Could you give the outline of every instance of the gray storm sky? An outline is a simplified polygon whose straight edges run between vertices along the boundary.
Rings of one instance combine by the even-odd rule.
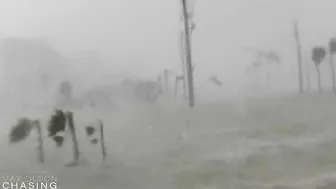
[[[0,34],[4,35],[25,36],[36,36],[45,38],[49,40],[62,50],[96,50],[103,53],[108,62],[108,67],[113,71],[127,69],[129,73],[137,73],[156,75],[166,68],[179,72],[180,65],[179,44],[179,32],[182,25],[179,21],[181,10],[179,0],[50,0],[1,0],[0,5]],[[217,73],[226,84],[246,81],[245,69],[251,62],[253,58],[251,54],[241,51],[241,47],[250,46],[262,49],[272,49],[278,51],[283,59],[282,71],[296,78],[296,67],[295,46],[293,38],[292,24],[293,18],[298,18],[304,50],[308,52],[312,45],[324,45],[331,36],[336,35],[336,25],[332,21],[336,16],[336,2],[332,0],[195,0],[195,20],[197,27],[193,36],[193,58],[197,65],[196,77],[205,78],[209,75]]]

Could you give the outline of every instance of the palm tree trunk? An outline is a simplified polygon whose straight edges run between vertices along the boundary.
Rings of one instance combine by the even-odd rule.
[[[333,91],[336,95],[336,90],[335,75],[335,71],[333,61],[333,53],[330,53],[330,65],[332,80],[332,85]]]
[[[300,38],[298,28],[298,24],[296,20],[294,23],[294,27],[295,37],[297,48],[297,56],[298,66],[299,88],[299,92],[302,93],[304,92],[303,81],[303,73],[302,64],[301,49]]]
[[[322,90],[321,81],[321,76],[319,67],[317,67],[317,75],[318,79],[317,77],[318,81],[318,89],[321,94]]]
[[[43,164],[45,161],[44,151],[43,140],[42,134],[41,125],[39,120],[35,120],[34,123],[35,128],[37,129],[38,137],[38,154],[39,162]]]
[[[166,69],[165,68],[164,73],[165,85],[166,89],[166,93],[169,94],[169,90],[168,77],[168,70]]]
[[[271,68],[269,64],[268,64],[266,68],[266,78],[267,90],[270,91],[271,89],[271,80],[270,82],[271,78],[271,72],[270,74],[271,69],[269,68]]]
[[[306,72],[305,70],[306,75],[306,79],[308,93],[311,89],[310,78],[310,72],[309,61],[305,62],[305,64]]]

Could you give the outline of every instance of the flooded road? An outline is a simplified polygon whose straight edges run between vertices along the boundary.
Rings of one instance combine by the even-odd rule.
[[[80,188],[162,189],[295,189],[336,188],[336,100],[331,96],[326,95],[321,97],[315,96],[293,97],[253,100],[231,103],[199,105],[193,111],[179,105],[158,105],[119,110],[110,114],[95,113],[102,116],[106,126],[106,143],[108,150],[108,160],[102,164],[99,152],[99,147],[90,145],[84,134],[84,125],[95,118],[89,118],[89,111],[81,111],[76,113],[75,119],[77,127],[81,153],[82,165],[78,167],[64,167],[65,162],[71,160],[71,144],[62,149],[56,149],[48,138],[46,141],[47,162],[43,166],[37,164],[34,150],[35,146],[35,140],[33,136],[24,143],[9,147],[6,136],[1,146],[1,173],[6,174],[10,171],[20,175],[32,171],[42,171],[58,175],[59,188],[65,189]],[[8,132],[4,130],[3,136]]]

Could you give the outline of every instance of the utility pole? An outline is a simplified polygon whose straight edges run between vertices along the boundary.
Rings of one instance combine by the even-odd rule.
[[[335,51],[336,53],[336,38],[331,38],[329,42],[329,51],[330,59],[329,57],[330,63],[330,67],[332,79],[332,86],[334,94],[336,94],[336,83],[335,79],[336,79],[335,73],[334,62],[333,62]]]
[[[186,74],[185,53],[185,46],[184,37],[184,33],[182,30],[180,33],[180,44],[181,42],[180,47],[181,59],[182,73],[182,77],[183,95],[184,99],[187,99],[187,94],[186,83],[186,79],[187,75]]]
[[[189,23],[189,19],[188,15],[187,6],[186,0],[182,0],[182,4],[184,23],[185,42],[186,58],[186,62],[188,89],[189,97],[188,99],[190,108],[194,108],[195,105],[194,92],[193,73],[192,68],[193,70],[192,61],[190,39]]]
[[[303,71],[302,60],[301,49],[300,38],[298,28],[298,22],[296,19],[294,22],[294,36],[296,41],[297,51],[298,70],[299,88],[299,92],[302,93],[304,92],[303,83]]]

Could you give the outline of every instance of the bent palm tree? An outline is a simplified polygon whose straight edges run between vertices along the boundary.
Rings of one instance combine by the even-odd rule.
[[[246,51],[251,51],[257,55],[257,60],[253,62],[252,66],[254,67],[252,68],[260,68],[264,66],[266,66],[266,81],[268,89],[270,89],[271,69],[271,65],[275,62],[278,66],[281,62],[281,58],[279,54],[273,51],[265,51],[259,50],[249,47],[243,47],[242,49]]]
[[[312,60],[313,60],[316,67],[318,83],[318,86],[319,92],[322,92],[321,80],[320,67],[321,64],[326,55],[326,51],[324,47],[314,47],[312,50]]]

